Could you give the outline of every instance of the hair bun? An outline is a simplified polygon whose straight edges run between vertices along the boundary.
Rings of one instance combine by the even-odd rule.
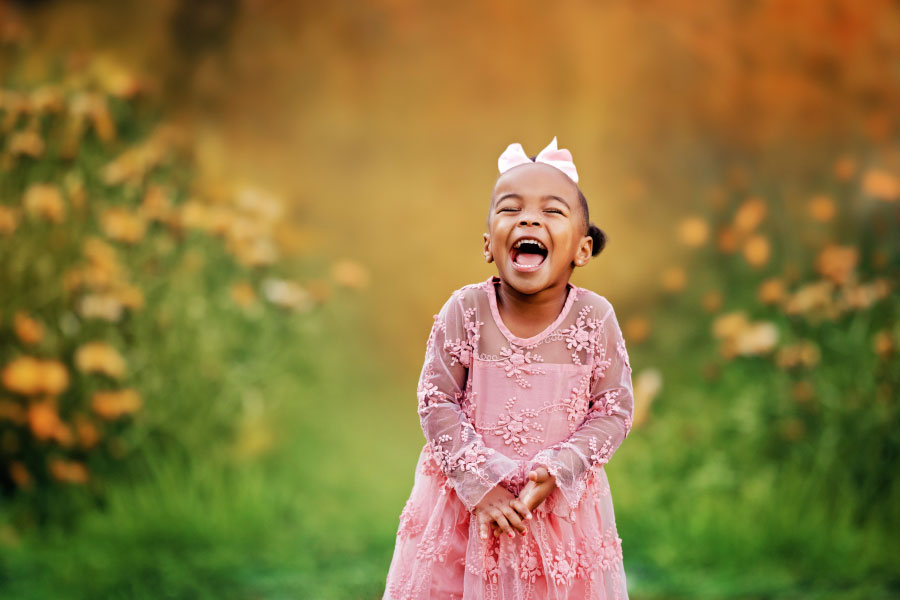
[[[589,223],[587,235],[591,236],[593,240],[592,252],[592,256],[595,256],[603,250],[606,244],[607,237],[605,233],[592,222]]]

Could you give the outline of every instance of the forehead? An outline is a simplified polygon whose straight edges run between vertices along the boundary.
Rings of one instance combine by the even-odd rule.
[[[560,170],[544,163],[528,163],[513,168],[500,175],[495,184],[492,196],[492,201],[509,192],[516,193],[525,198],[532,196],[539,198],[548,195],[554,195],[559,196],[569,201],[571,206],[577,199],[577,189],[574,182]]]

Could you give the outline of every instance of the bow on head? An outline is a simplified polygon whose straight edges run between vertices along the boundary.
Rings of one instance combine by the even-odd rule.
[[[568,149],[558,149],[556,135],[553,139],[536,157],[534,162],[542,162],[550,165],[562,171],[574,181],[578,183],[578,176],[576,168],[572,160],[572,155]],[[499,170],[501,174],[512,168],[532,161],[526,154],[520,143],[511,143],[500,156],[498,160]]]

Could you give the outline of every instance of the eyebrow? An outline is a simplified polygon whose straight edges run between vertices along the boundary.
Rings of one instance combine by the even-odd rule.
[[[509,192],[504,194],[496,200],[496,204],[498,204],[503,200],[507,198],[517,198],[521,199],[523,197],[521,195],[513,192]],[[554,195],[545,195],[542,199],[553,199],[561,202],[567,206],[571,210],[569,203],[562,198]]]

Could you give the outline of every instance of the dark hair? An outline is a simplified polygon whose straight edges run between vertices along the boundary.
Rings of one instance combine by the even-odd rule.
[[[606,244],[607,238],[606,234],[590,220],[587,200],[577,183],[572,181],[576,188],[578,195],[579,201],[584,219],[585,235],[589,235],[593,239],[592,250],[592,256],[595,256],[603,250]],[[529,158],[534,162],[537,156],[533,156]],[[491,215],[489,211],[488,223]]]

